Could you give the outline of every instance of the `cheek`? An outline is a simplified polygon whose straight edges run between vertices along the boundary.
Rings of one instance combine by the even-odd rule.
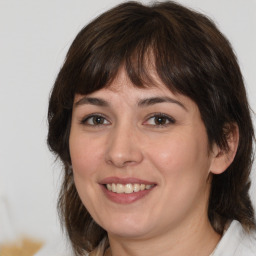
[[[203,132],[201,136],[196,136],[195,134],[186,132],[185,134],[177,133],[170,137],[157,142],[154,147],[151,147],[151,151],[148,153],[152,162],[155,166],[164,176],[171,177],[174,179],[180,179],[180,181],[189,177],[191,179],[197,179],[203,176],[207,176],[208,172],[209,164],[209,159],[207,154],[208,150],[207,145],[207,137]]]
[[[208,195],[208,185],[207,180],[210,161],[207,155],[207,142],[190,136],[183,136],[175,135],[170,143],[166,143],[165,139],[165,144],[159,143],[150,154],[151,156],[151,161],[154,165],[154,169],[159,171],[161,179],[162,190],[160,191],[162,200],[158,204],[163,204],[166,212],[166,220],[171,216],[177,220],[184,217],[187,213],[196,207],[200,207],[204,208],[206,204]],[[162,207],[159,207],[158,214],[162,211]]]
[[[71,134],[69,143],[70,147],[70,154],[74,177],[74,182],[78,193],[81,200],[83,204],[92,215],[95,215],[95,202],[97,202],[97,195],[98,191],[96,175],[97,175],[97,170],[99,170],[99,161],[101,153],[99,149],[99,143],[95,140],[89,138],[85,136],[77,136],[77,134]]]
[[[82,177],[84,176],[88,176],[93,174],[94,170],[96,170],[98,165],[100,161],[98,160],[102,158],[102,152],[100,144],[97,141],[90,138],[84,136],[80,136],[72,135],[72,132],[71,134],[69,143],[70,147],[70,153],[72,166],[74,171],[77,175]]]

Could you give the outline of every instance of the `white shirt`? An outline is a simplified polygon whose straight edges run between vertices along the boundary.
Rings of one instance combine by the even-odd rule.
[[[256,256],[256,231],[253,231],[249,234],[244,230],[242,226],[238,221],[234,220],[233,220],[230,225],[226,232],[224,234],[217,246],[215,250],[210,256]]]

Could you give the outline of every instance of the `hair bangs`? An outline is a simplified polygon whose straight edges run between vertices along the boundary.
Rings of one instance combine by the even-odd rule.
[[[74,89],[74,94],[88,94],[106,87],[110,86],[121,68],[125,68],[128,77],[134,85],[142,88],[156,85],[159,80],[168,86],[171,90],[175,91],[178,89],[173,86],[172,79],[165,79],[170,73],[170,69],[175,66],[178,56],[176,52],[176,42],[173,42],[174,34],[174,29],[166,29],[165,21],[157,12],[153,12],[148,15],[138,15],[125,26],[120,27],[118,21],[114,26],[108,27],[107,24],[93,35],[89,43],[85,45],[80,44],[89,41],[84,40],[83,35],[90,33],[82,30],[73,43],[70,49],[77,49],[77,53],[70,51],[66,58],[72,57],[73,61],[68,65],[67,70],[69,74],[68,77],[72,79],[68,83],[73,85]],[[90,26],[83,29],[90,30]]]

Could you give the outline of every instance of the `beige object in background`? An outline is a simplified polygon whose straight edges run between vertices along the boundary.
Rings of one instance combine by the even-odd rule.
[[[0,184],[0,256],[32,256],[42,247],[42,243],[33,239],[25,238],[19,239],[13,223],[12,213],[11,208],[9,204],[7,195],[4,193],[3,184]]]
[[[0,245],[0,256],[32,256],[42,247],[42,243],[38,241],[34,241],[34,240],[27,238],[25,238],[20,241],[16,243],[9,243],[2,245]]]

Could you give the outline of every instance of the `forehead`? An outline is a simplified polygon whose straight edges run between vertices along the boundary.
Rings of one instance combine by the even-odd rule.
[[[153,94],[159,95],[163,94],[164,95],[167,93],[174,95],[160,80],[158,76],[155,74],[156,72],[152,70],[151,74],[152,78],[149,78],[153,81],[148,82],[142,87],[140,87],[132,83],[125,69],[124,68],[120,68],[120,69],[115,77],[111,82],[101,89],[86,95],[87,96],[93,96],[100,95],[104,96],[109,97],[116,95],[120,97],[122,95],[129,95],[129,98],[150,95],[155,95]],[[78,100],[84,96],[85,95],[81,95],[77,94],[75,98]]]
[[[121,69],[118,73],[113,81],[107,86],[90,94],[84,95],[79,94],[75,95],[75,100],[74,102],[75,106],[80,105],[85,103],[88,104],[95,104],[101,106],[108,106],[121,104],[125,102],[129,105],[145,106],[149,106],[158,103],[174,103],[180,106],[185,110],[197,108],[197,105],[189,98],[181,94],[172,92],[155,74],[150,84],[148,83],[143,87],[139,87],[133,84],[124,69]]]
[[[141,85],[132,82],[132,79],[133,75],[131,74],[128,75],[127,70],[124,66],[121,66],[118,71],[112,82],[107,85],[107,87],[110,91],[117,92],[123,91],[126,87],[128,90],[131,86],[131,88],[150,89],[158,91],[163,90],[169,89],[161,80],[158,75],[155,68],[154,68],[153,64],[147,64],[146,67],[147,69],[145,74],[140,74],[140,79],[143,84]]]

